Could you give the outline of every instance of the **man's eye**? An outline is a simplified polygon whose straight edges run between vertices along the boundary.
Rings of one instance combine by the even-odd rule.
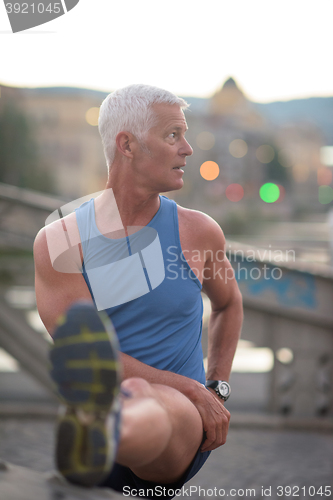
[[[174,132],[170,134],[170,137],[175,138],[176,134],[175,132]]]

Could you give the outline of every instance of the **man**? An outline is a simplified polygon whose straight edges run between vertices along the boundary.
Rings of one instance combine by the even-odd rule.
[[[133,85],[108,95],[101,107],[99,125],[108,167],[108,179],[105,191],[94,200],[90,200],[73,213],[43,229],[36,238],[35,247],[37,305],[43,322],[55,339],[52,373],[68,411],[60,419],[57,453],[59,468],[68,479],[83,484],[98,484],[108,469],[112,452],[98,453],[97,448],[108,448],[111,439],[106,437],[106,427],[110,425],[104,414],[108,411],[117,416],[114,404],[118,373],[115,351],[106,341],[106,334],[112,335],[111,328],[102,324],[94,308],[77,301],[93,301],[96,308],[105,311],[114,325],[119,339],[123,381],[121,385],[121,427],[115,465],[112,474],[102,483],[122,491],[126,485],[144,489],[160,486],[180,487],[198,471],[212,450],[226,442],[230,415],[224,405],[229,390],[228,381],[242,322],[242,305],[240,293],[224,251],[225,240],[220,227],[205,214],[181,207],[159,194],[183,187],[183,168],[192,149],[185,138],[187,126],[183,111],[187,106],[185,101],[166,91],[151,86]],[[211,301],[212,311],[210,318],[207,379],[211,388],[206,389],[200,340],[202,311],[201,291],[205,292]],[[64,252],[59,246],[64,233],[73,244]],[[95,473],[102,462],[102,474]],[[87,449],[94,460],[87,460]],[[98,389],[102,395],[98,402]]]

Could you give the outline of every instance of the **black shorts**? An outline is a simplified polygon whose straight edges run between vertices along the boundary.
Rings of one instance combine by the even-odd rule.
[[[161,498],[166,499],[171,499],[176,495],[181,496],[180,491],[177,495],[177,490],[181,490],[182,486],[192,478],[199,471],[206,461],[210,454],[210,452],[201,452],[198,450],[191,464],[180,480],[174,483],[162,484],[152,482],[141,479],[137,476],[128,468],[116,463],[107,479],[99,486],[104,487],[109,487],[121,493],[126,497],[131,495],[149,499]]]

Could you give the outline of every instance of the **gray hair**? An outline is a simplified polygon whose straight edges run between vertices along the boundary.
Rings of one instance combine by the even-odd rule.
[[[177,104],[181,109],[185,109],[189,106],[185,100],[168,91],[152,86],[140,84],[135,84],[115,91],[108,95],[100,107],[99,122],[99,130],[102,140],[105,155],[108,167],[111,166],[115,156],[116,148],[116,137],[119,132],[124,131],[132,133],[140,143],[143,143],[146,133],[154,126],[155,120],[155,115],[152,108],[153,104]]]

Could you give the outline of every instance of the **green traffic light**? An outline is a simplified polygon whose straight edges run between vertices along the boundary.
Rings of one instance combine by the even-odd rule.
[[[280,194],[280,190],[278,186],[276,184],[272,183],[266,183],[260,187],[260,196],[263,201],[267,203],[273,203],[279,199]]]

